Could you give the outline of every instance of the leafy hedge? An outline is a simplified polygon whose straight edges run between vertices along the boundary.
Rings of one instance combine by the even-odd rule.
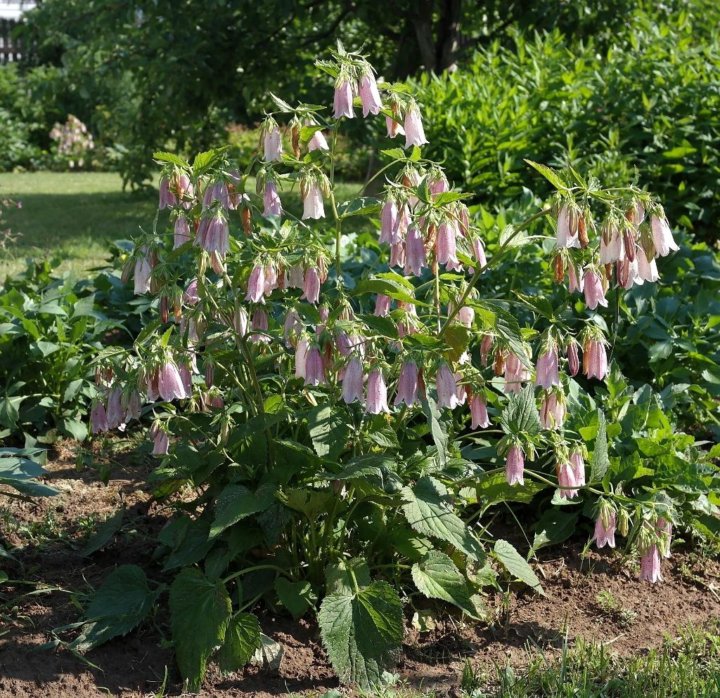
[[[444,163],[451,177],[474,192],[485,205],[505,204],[519,198],[523,191],[523,158],[559,165],[570,162],[576,169],[594,173],[611,187],[636,179],[650,184],[668,204],[667,211],[672,221],[696,229],[709,239],[717,236],[714,226],[720,213],[720,156],[717,145],[720,134],[720,39],[715,32],[699,43],[696,33],[719,12],[695,3],[696,13],[682,12],[659,24],[640,12],[629,19],[627,30],[601,51],[592,39],[580,43],[557,31],[529,38],[516,32],[514,46],[506,47],[497,42],[477,53],[471,63],[455,73],[438,77],[423,76],[419,82],[428,119],[429,154]],[[544,196],[549,190],[546,182],[535,191]]]

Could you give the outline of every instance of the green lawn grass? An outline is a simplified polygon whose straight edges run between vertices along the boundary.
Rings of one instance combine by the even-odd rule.
[[[109,244],[114,240],[134,238],[142,228],[152,228],[158,197],[156,189],[137,192],[123,191],[119,175],[112,173],[83,172],[77,173],[34,172],[29,173],[0,173],[0,198],[9,198],[21,204],[20,208],[11,207],[6,211],[7,226],[19,237],[4,250],[0,250],[0,277],[21,269],[26,258],[36,259],[50,257],[59,259],[58,271],[70,270],[79,273],[107,261]],[[338,200],[357,197],[361,184],[339,184],[337,190]],[[297,192],[282,194],[285,207],[296,214],[300,214],[300,201]],[[254,190],[254,182],[248,182],[248,191]]]

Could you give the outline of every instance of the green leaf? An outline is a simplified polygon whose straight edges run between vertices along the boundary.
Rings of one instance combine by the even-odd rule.
[[[281,602],[297,621],[309,608],[313,607],[317,600],[310,583],[306,581],[292,582],[284,577],[278,577],[275,582],[275,589]]]
[[[143,621],[149,614],[156,602],[159,592],[150,589],[144,571],[136,565],[122,565],[111,573],[93,595],[84,615],[87,622],[83,627],[81,633],[70,645],[71,649],[81,652],[87,651],[102,644],[115,637],[127,634]]]
[[[462,575],[450,557],[441,552],[432,550],[421,562],[412,565],[412,577],[417,589],[427,597],[443,600],[456,606],[472,617],[478,618],[477,611],[471,600],[471,595],[466,578]]]
[[[448,439],[447,428],[442,420],[440,411],[435,400],[435,395],[432,391],[427,390],[425,396],[421,401],[422,408],[424,413],[427,418],[434,444],[436,445],[438,465],[443,469],[447,464]]]
[[[214,538],[226,529],[250,515],[264,511],[270,507],[275,500],[276,485],[272,483],[265,483],[259,487],[257,491],[253,492],[243,485],[233,484],[226,486],[217,499],[214,520],[210,532],[210,538]]]
[[[591,464],[591,470],[589,484],[595,482],[602,480],[609,466],[608,448],[606,430],[606,420],[603,412],[598,409],[598,429]]]
[[[119,509],[99,526],[96,531],[89,536],[80,552],[81,556],[86,557],[103,548],[121,528],[124,515],[124,509]]]
[[[496,541],[494,548],[494,554],[496,558],[512,576],[528,585],[541,595],[545,595],[544,591],[537,577],[532,569],[525,559],[518,553],[514,546],[505,540],[500,539]]]
[[[337,497],[332,491],[301,488],[287,489],[278,494],[278,498],[288,507],[296,511],[303,513],[313,524],[320,514],[328,512],[332,504],[336,501]]]
[[[364,559],[356,557],[349,560],[341,560],[338,564],[328,566],[325,573],[326,581],[326,589],[329,594],[340,593],[352,594],[356,586],[368,586],[371,582],[369,569],[367,563]]]
[[[428,304],[417,300],[414,296],[412,290],[394,280],[379,278],[361,279],[351,293],[354,295],[377,294],[385,295],[396,300],[415,304],[423,306],[428,306]]]
[[[338,206],[338,213],[341,218],[347,218],[355,216],[365,216],[377,214],[380,210],[380,202],[377,198],[371,197],[361,197],[348,201],[341,202]]]
[[[222,672],[227,673],[239,670],[249,662],[256,650],[261,647],[261,629],[257,617],[249,613],[240,613],[232,617],[226,631],[224,641],[218,653],[218,662]]]
[[[314,449],[319,457],[323,458],[327,457],[334,460],[346,449],[346,444],[350,434],[350,426],[345,422],[345,413],[328,405],[321,405],[308,412],[308,426]]]
[[[525,162],[532,167],[547,179],[557,189],[562,189],[567,190],[568,186],[557,173],[551,168],[547,166],[528,159],[524,159]]]
[[[164,162],[176,165],[180,167],[187,168],[189,165],[184,159],[174,153],[159,151],[153,153],[153,159],[160,162]]]
[[[501,425],[505,433],[517,436],[523,434],[533,435],[538,433],[541,427],[539,415],[536,406],[533,387],[529,384],[520,393],[511,395],[501,417]]]
[[[451,511],[447,501],[447,490],[443,484],[431,477],[426,476],[419,479],[413,488],[407,487],[403,488],[401,495],[404,502],[403,511],[410,526],[421,534],[440,539],[452,545],[473,559],[481,560],[485,557],[482,546],[459,517]]]
[[[511,501],[529,503],[537,493],[544,489],[548,486],[540,482],[527,480],[524,486],[520,487],[508,485],[504,471],[489,474],[481,479],[476,486],[477,501],[485,506],[501,502]]]
[[[405,160],[406,156],[404,150],[400,148],[394,148],[392,149],[380,150],[381,154],[386,156],[394,160]]]
[[[380,682],[383,673],[391,664],[392,652],[399,649],[403,636],[403,621],[402,604],[395,590],[387,582],[377,581],[361,589],[357,588],[353,594],[335,593],[324,598],[318,616],[322,639],[332,665],[342,683],[357,683],[364,688],[368,688]]]
[[[199,691],[206,669],[208,659],[215,647],[223,643],[231,617],[231,601],[226,589],[220,580],[210,581],[196,568],[184,568],[177,576],[171,585],[169,603],[171,615],[171,626],[177,661],[183,679],[187,681],[189,690],[195,692]]]
[[[579,512],[566,512],[556,507],[551,507],[545,511],[536,525],[536,532],[534,536],[531,554],[533,555],[543,547],[560,543],[566,540],[574,533],[577,521],[579,516]]]

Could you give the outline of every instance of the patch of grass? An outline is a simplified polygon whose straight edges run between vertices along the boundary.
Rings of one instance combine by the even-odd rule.
[[[0,260],[0,275],[21,268],[25,258],[58,257],[63,259],[62,269],[78,271],[102,264],[108,258],[108,244],[113,240],[130,238],[138,233],[141,226],[151,226],[157,202],[157,193],[153,191],[123,192],[119,175],[112,173],[64,173],[34,172],[30,173],[0,173],[0,196],[9,198],[21,204],[21,208],[10,208],[6,214],[7,224],[19,238],[10,245],[4,259]]]
[[[104,263],[108,258],[108,247],[113,240],[130,239],[139,233],[141,228],[151,229],[156,210],[158,197],[156,189],[138,192],[122,191],[121,180],[118,174],[93,172],[71,173],[34,172],[30,173],[0,173],[0,198],[9,198],[21,204],[21,208],[9,208],[6,213],[7,223],[17,240],[8,244],[7,250],[0,259],[0,277],[23,268],[25,258],[37,259],[49,257],[62,259],[59,271],[81,272]],[[297,188],[294,192],[282,192],[284,207],[296,215],[300,215],[302,208]],[[361,184],[338,184],[337,195],[339,200],[357,197]],[[254,191],[254,181],[248,181],[247,190]]]

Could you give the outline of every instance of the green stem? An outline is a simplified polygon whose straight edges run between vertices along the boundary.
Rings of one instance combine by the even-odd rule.
[[[279,572],[283,575],[288,576],[287,570],[276,565],[270,564],[262,564],[246,568],[233,573],[221,580],[223,584],[227,584],[230,581],[240,576],[253,572],[267,569],[268,570],[274,570]]]

